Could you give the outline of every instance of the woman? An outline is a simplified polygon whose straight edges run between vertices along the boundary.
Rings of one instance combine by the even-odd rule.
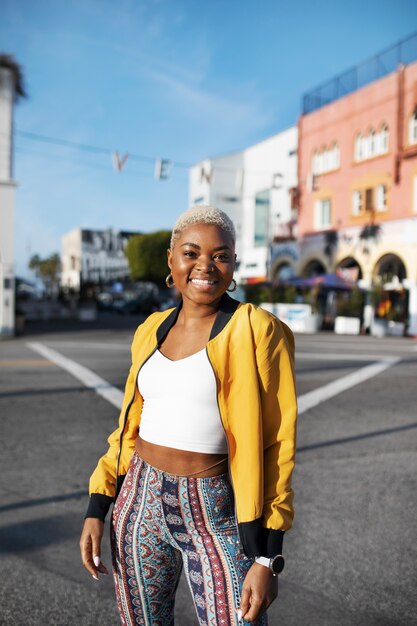
[[[108,572],[99,557],[105,515],[120,489],[112,514],[112,547],[115,587],[122,624],[173,625],[175,591],[183,565],[188,580],[200,625],[267,624],[266,609],[278,594],[278,574],[283,569],[282,544],[284,531],[290,528],[293,519],[291,477],[294,463],[296,408],[293,360],[294,348],[292,332],[272,315],[254,305],[238,303],[225,292],[233,291],[235,262],[235,229],[229,217],[217,208],[196,206],[181,215],[174,226],[168,257],[170,272],[166,283],[177,288],[183,298],[177,308],[152,314],[137,330],[132,345],[132,364],[126,385],[119,426],[109,438],[109,447],[90,479],[90,501],[80,542],[83,563],[95,579]]]

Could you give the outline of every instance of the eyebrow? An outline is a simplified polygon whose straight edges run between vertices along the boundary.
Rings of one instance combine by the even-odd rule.
[[[188,246],[189,246],[199,250],[201,250],[201,248],[198,244],[191,242],[186,242],[180,245],[182,246],[179,247]],[[213,253],[214,252],[227,249],[227,250],[231,251],[231,249],[230,247],[226,245],[221,245],[223,246],[219,246],[213,249]]]

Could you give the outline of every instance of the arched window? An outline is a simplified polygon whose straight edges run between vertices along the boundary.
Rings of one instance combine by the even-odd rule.
[[[322,171],[323,173],[329,171],[330,167],[329,166],[330,161],[329,156],[329,151],[326,145],[322,150]]]
[[[335,142],[332,147],[331,152],[331,169],[337,169],[340,165],[340,150],[338,144]]]
[[[363,159],[364,157],[364,139],[361,133],[358,133],[355,138],[354,155],[355,161],[359,161]]]
[[[367,139],[367,157],[371,157],[375,155],[377,151],[376,149],[377,147],[376,134],[374,129],[370,129]]]
[[[340,150],[338,145],[335,141],[330,149],[329,147],[323,145],[319,152],[318,150],[313,153],[312,164],[312,171],[314,175],[318,175],[334,170],[338,168],[340,164]]]
[[[319,151],[318,156],[317,162],[318,164],[318,169],[317,173],[319,174],[323,173],[324,169],[324,155],[325,147],[324,147]]]
[[[319,172],[319,155],[317,151],[315,151],[313,155],[312,164],[312,171],[314,175],[317,175]]]
[[[409,143],[412,144],[417,144],[417,107],[410,118],[409,123]]]
[[[383,124],[380,129],[379,133],[378,134],[378,153],[383,154],[387,152],[388,152],[389,143],[389,139],[388,126],[385,124]]]

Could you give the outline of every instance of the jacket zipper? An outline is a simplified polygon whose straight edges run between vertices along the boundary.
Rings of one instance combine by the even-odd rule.
[[[119,470],[122,448],[122,443],[123,437],[127,422],[128,414],[133,403],[135,398],[137,383],[137,379],[140,371],[144,365],[156,351],[158,348],[158,344],[142,363],[139,368],[134,379],[134,386],[133,395],[126,408],[124,418],[123,427],[120,434],[119,441],[119,449],[117,458],[116,469],[116,478],[115,487],[117,492],[117,482],[119,474]]]
[[[230,451],[229,440],[225,429],[218,399],[218,387],[217,378],[206,347],[206,352],[209,363],[213,372],[216,384],[216,400],[220,418],[220,420],[225,436],[227,444],[228,452],[228,471],[234,495],[234,511],[238,537],[239,543],[239,554],[245,554],[243,548],[242,540],[240,536],[236,505],[236,498],[232,475],[230,465]]]

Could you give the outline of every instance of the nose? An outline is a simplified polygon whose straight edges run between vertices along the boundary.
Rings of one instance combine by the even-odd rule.
[[[197,268],[198,271],[205,272],[209,273],[214,271],[214,264],[212,260],[210,259],[204,259],[200,258],[198,261]]]

